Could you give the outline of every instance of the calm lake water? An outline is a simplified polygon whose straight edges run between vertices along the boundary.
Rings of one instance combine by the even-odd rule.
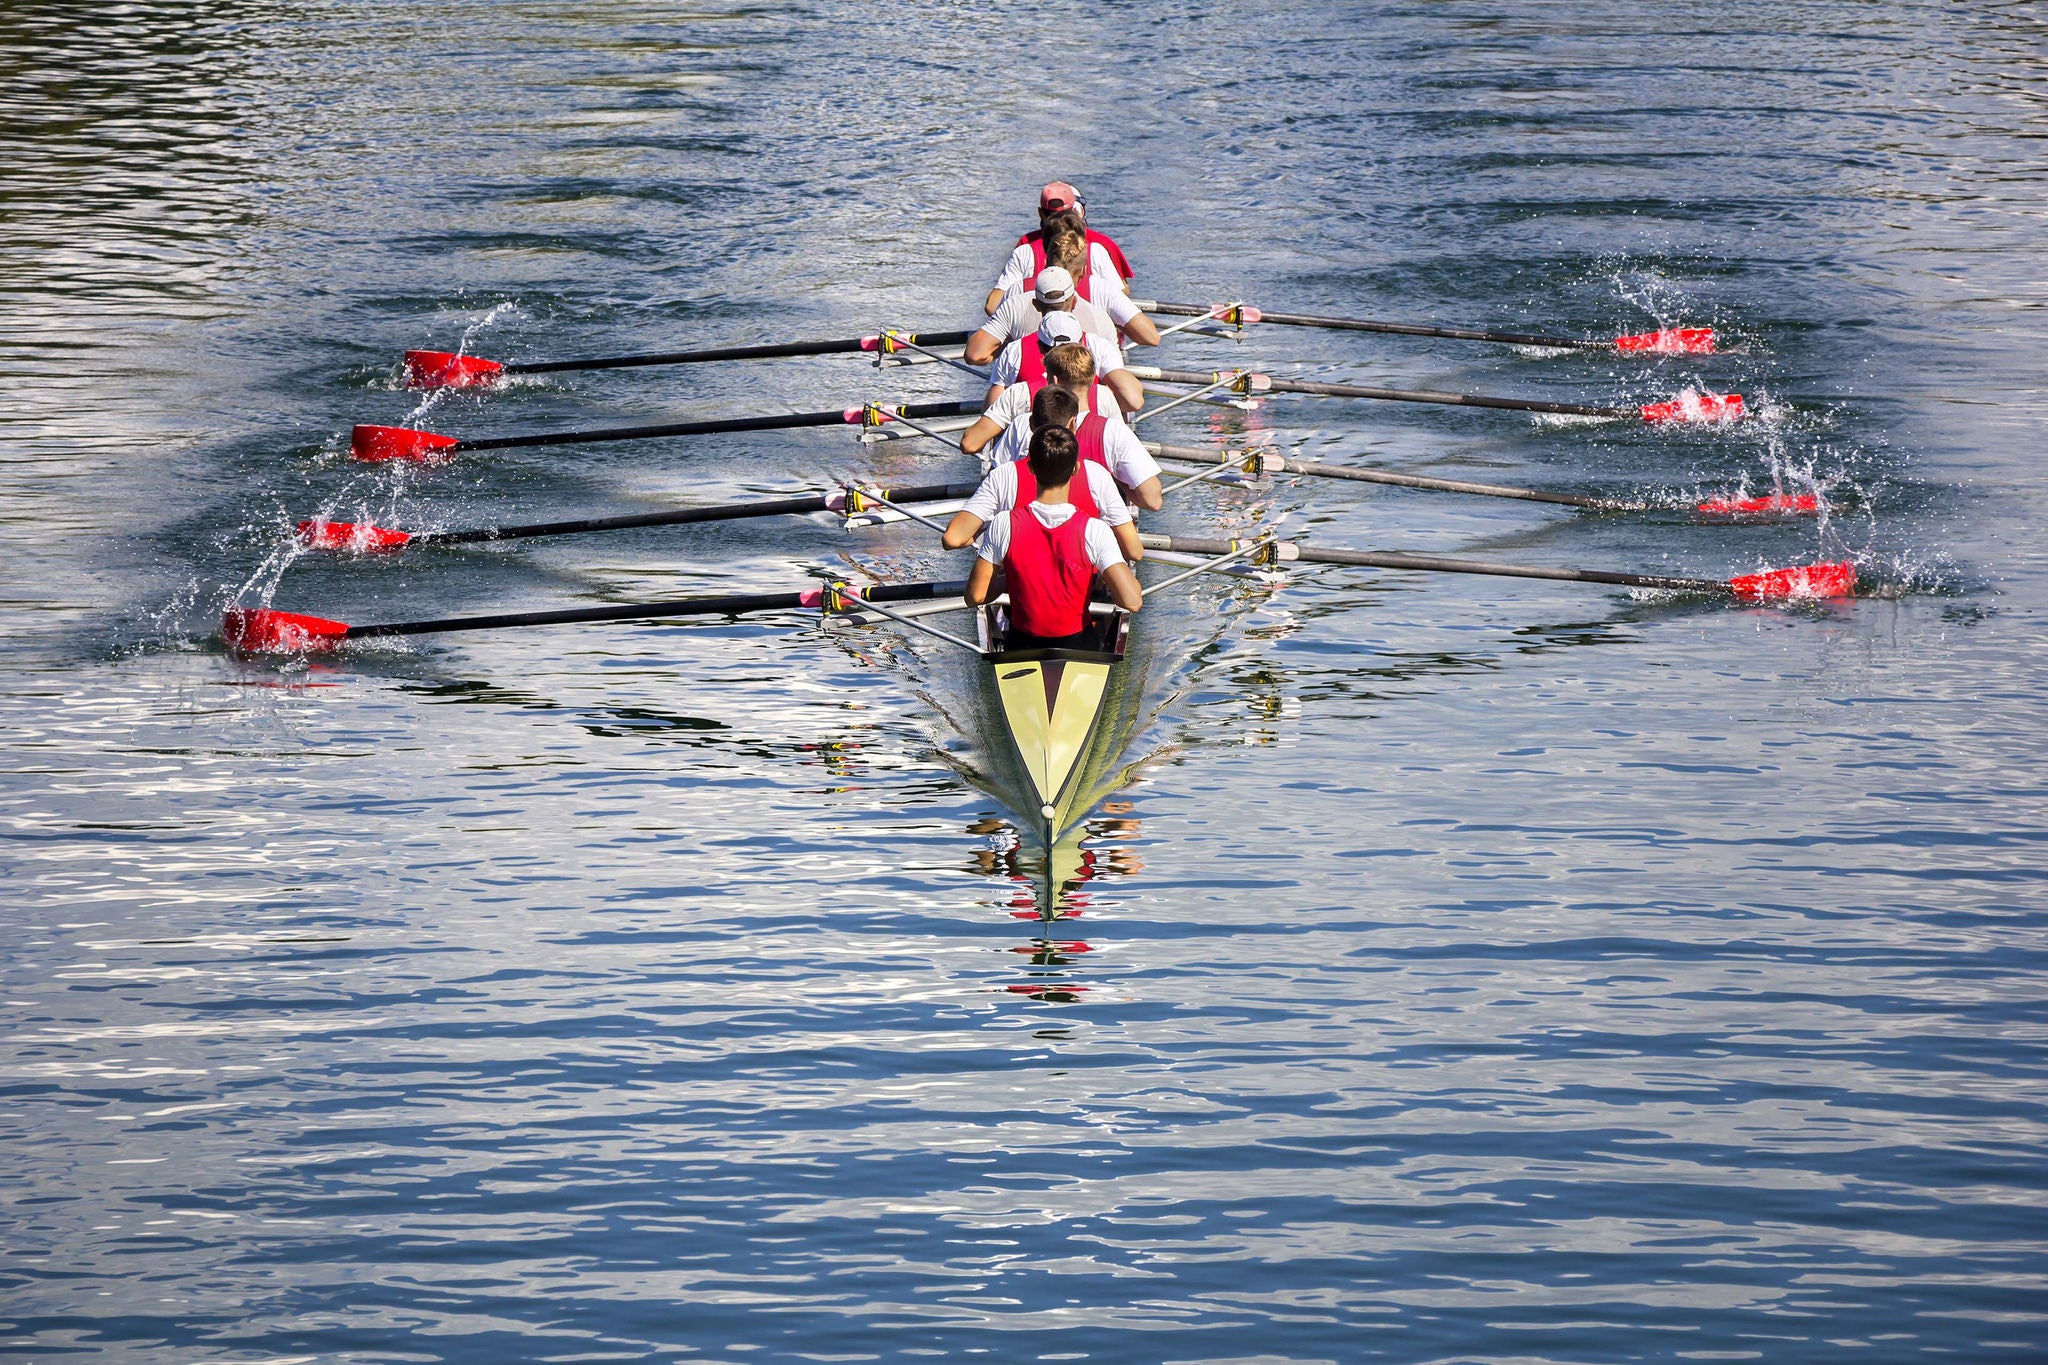
[[[0,1349],[17,1357],[266,1362],[989,1359],[1112,1362],[2048,1359],[2043,480],[2048,23],[2036,6],[1981,4],[1028,5],[664,5],[647,0],[25,3],[0,11],[0,859]],[[785,519],[351,559],[294,555],[290,526],[315,513],[420,529],[597,514],[820,488],[836,473],[939,483],[971,468],[927,441],[861,447],[837,430],[497,452],[411,472],[347,459],[350,423],[406,421],[468,436],[966,395],[965,378],[844,357],[554,377],[493,395],[420,398],[393,382],[408,345],[525,359],[967,325],[1043,179],[1076,180],[1152,296],[1581,335],[1711,323],[1729,354],[1646,360],[1284,329],[1167,343],[1165,362],[1615,404],[1701,387],[1744,392],[1764,420],[1717,431],[1535,422],[1518,413],[1291,398],[1162,416],[1165,439],[1211,446],[1259,433],[1308,458],[1656,501],[1619,517],[1304,479],[1178,495],[1159,528],[1212,536],[1274,521],[1319,544],[1710,576],[1851,556],[1866,584],[1855,602],[1766,610],[1561,583],[1320,571],[1160,598],[1141,619],[1123,772],[1067,859],[1067,919],[1036,923],[1033,862],[974,729],[974,670],[944,646],[888,628],[824,634],[798,617],[448,635],[297,666],[231,660],[211,636],[232,600],[364,621],[795,587],[822,571],[907,580],[956,574],[924,531]],[[1738,527],[1693,517],[1696,493],[1825,488],[1827,518]]]

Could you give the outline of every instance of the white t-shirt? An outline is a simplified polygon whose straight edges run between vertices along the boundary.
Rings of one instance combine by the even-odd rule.
[[[964,505],[963,509],[987,524],[1016,506],[1019,486],[1018,463],[998,464],[983,480]],[[1085,473],[1089,490],[1097,506],[1097,516],[1111,528],[1128,523],[1132,517],[1109,470],[1092,462],[1082,462],[1079,472]]]
[[[979,328],[1002,345],[1037,331],[1043,317],[1032,292],[1016,289],[1007,294],[995,313]],[[1098,304],[1076,297],[1070,310],[1086,334],[1117,344],[1119,320]],[[1133,307],[1128,310],[1134,316],[1137,310]]]
[[[1083,549],[1092,567],[1099,573],[1124,562],[1121,551],[1108,527],[1098,518],[1089,518],[1083,532]],[[1000,566],[1007,558],[1010,547],[1010,516],[1006,513],[989,521],[977,539],[975,549],[980,559]],[[1072,503],[1049,505],[1035,501],[1027,504],[1031,513],[1046,529],[1055,529],[1065,524],[1077,510]]]
[[[1126,487],[1135,488],[1146,480],[1160,475],[1161,469],[1136,434],[1112,412],[1103,426],[1103,460],[1115,481]],[[1027,458],[1030,438],[1030,415],[1027,409],[1023,416],[1012,421],[982,455],[995,468]]]
[[[1018,382],[1023,338],[1008,343],[998,354],[989,370],[989,381],[992,386],[1007,387]],[[1093,335],[1085,335],[1083,339],[1095,361],[1097,379],[1106,378],[1110,373],[1124,368],[1123,356],[1115,343]]]
[[[1035,256],[1031,243],[1025,242],[1015,247],[992,287],[1006,292],[1034,276],[1033,268]],[[1113,259],[1101,244],[1090,241],[1089,246],[1089,274],[1121,280]]]

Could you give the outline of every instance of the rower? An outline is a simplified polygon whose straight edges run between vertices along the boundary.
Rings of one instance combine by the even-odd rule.
[[[988,522],[976,543],[977,556],[963,595],[968,606],[979,606],[992,598],[995,573],[1001,567],[1010,601],[1006,649],[1090,647],[1088,604],[1098,574],[1113,603],[1130,613],[1142,606],[1142,589],[1102,520],[1083,514],[1069,496],[1069,486],[1078,471],[1078,443],[1071,432],[1051,426],[1034,435],[1026,463],[1037,485],[1035,496]]]
[[[1093,359],[1095,375],[1110,389],[1124,413],[1134,413],[1144,406],[1144,389],[1137,379],[1125,368],[1120,350],[1112,343],[1086,334],[1073,314],[1055,311],[1044,315],[1036,332],[1014,339],[998,353],[989,370],[990,387],[983,407],[993,406],[1006,388],[1023,382],[1032,396],[1048,381],[1044,357],[1051,348],[1069,344],[1084,345]]]
[[[1038,485],[1027,460],[998,462],[944,531],[943,544],[950,551],[971,545],[985,524],[1035,496]],[[1144,551],[1131,515],[1109,467],[1097,456],[1090,459],[1088,434],[1076,432],[1080,477],[1070,483],[1069,498],[1084,515],[1099,517],[1114,535],[1125,561],[1138,562]],[[1054,427],[1072,431],[1084,421],[1081,405],[1072,391],[1051,383],[1035,397],[1026,420],[1031,434]]]
[[[962,436],[962,452],[982,455],[985,463],[997,467],[1023,458],[1035,426],[1036,400],[1054,389],[1066,390],[1076,402],[1079,415],[1070,424],[1080,442],[1083,459],[1102,463],[1125,491],[1126,499],[1147,510],[1158,510],[1163,504],[1159,467],[1143,443],[1112,407],[1101,406],[1101,392],[1094,380],[1094,360],[1086,346],[1057,346],[1045,354],[1045,366],[1050,383],[1034,397],[1023,383],[1010,386]]]
[[[987,298],[984,311],[993,315],[1006,293],[1037,275],[1047,264],[1043,238],[1055,220],[1065,221],[1084,233],[1089,248],[1090,266],[1084,273],[1111,275],[1127,285],[1134,274],[1120,247],[1106,235],[1086,228],[1084,203],[1072,185],[1065,182],[1052,182],[1043,187],[1039,201],[1039,230],[1022,235]]]
[[[1160,342],[1156,326],[1121,290],[1108,288],[1100,276],[1095,278],[1101,303],[1086,297],[1069,268],[1055,263],[1038,273],[1031,294],[1013,289],[985,323],[968,338],[963,358],[971,365],[989,364],[1003,346],[1038,328],[1046,314],[1057,311],[1072,313],[1086,334],[1115,342],[1120,331],[1137,344],[1152,346]]]

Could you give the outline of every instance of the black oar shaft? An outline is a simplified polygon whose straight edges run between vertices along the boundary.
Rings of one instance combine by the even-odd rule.
[[[1330,479],[1370,483],[1432,491],[1528,501],[1606,512],[1645,511],[1648,504],[1432,477],[1288,459],[1270,451],[1257,451],[1262,467]],[[1163,458],[1199,462],[1218,462],[1218,456],[1198,448],[1147,443],[1154,454]]]
[[[798,497],[514,526],[420,533],[411,538],[410,544],[459,544],[787,515],[802,515],[831,509],[832,494],[815,494]],[[909,502],[932,501],[967,496],[975,490],[974,484],[945,484],[891,490],[884,494],[892,500]]]
[[[581,370],[610,369],[773,358],[800,357],[872,350],[875,344],[870,338],[846,338],[830,340],[771,343],[611,357],[508,363],[502,368],[508,374],[534,374]],[[922,344],[938,346],[964,343],[972,335],[967,331],[911,335]]]
[[[1580,569],[1506,564],[1458,558],[1391,552],[1371,552],[1282,544],[1282,557],[1306,562],[1361,567],[1582,582],[1657,589],[1717,593],[1729,592],[1729,584],[1718,580]],[[1145,547],[1221,556],[1241,547],[1242,542],[1147,535],[1141,537]]]
[[[1490,331],[1382,321],[1260,311],[1258,320],[1267,323],[1325,329],[1442,338],[1550,348],[1597,350],[1613,350],[1612,341],[1555,337],[1545,335]],[[1178,316],[1204,316],[1214,311],[1213,306],[1149,301],[1146,311]]]
[[[1325,396],[1478,407],[1565,415],[1610,418],[1640,417],[1638,410],[1438,391],[1397,389],[1354,385],[1316,383],[1269,378],[1270,391]],[[1217,376],[1208,373],[1162,369],[1148,372],[1165,383],[1212,384]]]
[[[746,594],[518,613],[436,619],[348,627],[344,639],[362,638],[690,616],[728,616],[767,611],[794,610],[808,605],[804,591],[767,594]],[[922,600],[955,595],[965,590],[965,581],[873,586],[861,589],[860,597],[882,601]]]
[[[859,419],[857,407],[851,420],[846,409],[756,417],[702,420],[641,426],[533,434],[518,436],[470,438],[458,441],[450,451],[471,451],[647,439],[848,424]],[[970,400],[888,406],[882,410],[914,418],[961,415],[980,412],[983,404]]]

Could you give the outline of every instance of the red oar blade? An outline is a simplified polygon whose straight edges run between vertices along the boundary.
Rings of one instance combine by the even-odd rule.
[[[1729,588],[1738,598],[1757,602],[1790,599],[1822,599],[1850,596],[1857,585],[1854,564],[1847,561],[1800,566],[1735,577],[1729,581]]]
[[[1616,350],[1624,352],[1663,354],[1710,354],[1715,352],[1715,334],[1711,328],[1665,328],[1653,332],[1617,337],[1613,344]]]
[[[446,387],[481,387],[495,383],[504,370],[503,364],[486,358],[439,351],[409,350],[404,354],[403,381],[408,388],[427,389]]]
[[[234,607],[223,615],[220,636],[232,651],[243,654],[270,653],[296,654],[329,650],[337,646],[347,633],[348,626],[343,623],[313,616],[268,609]]]
[[[367,523],[351,523],[312,519],[297,523],[297,535],[301,544],[310,549],[341,551],[359,554],[401,548],[411,540],[411,533],[378,527]]]
[[[1642,419],[1649,423],[1714,423],[1735,421],[1745,416],[1744,400],[1740,394],[1719,394],[1689,390],[1674,399],[1642,405],[1640,411]]]
[[[1699,504],[1696,511],[1707,516],[1740,517],[1797,516],[1819,515],[1820,499],[1814,494],[1774,494],[1760,497],[1710,499]]]
[[[446,453],[458,444],[457,438],[409,428],[358,424],[351,431],[351,456],[359,461],[380,462],[397,460],[430,463],[449,458]]]

